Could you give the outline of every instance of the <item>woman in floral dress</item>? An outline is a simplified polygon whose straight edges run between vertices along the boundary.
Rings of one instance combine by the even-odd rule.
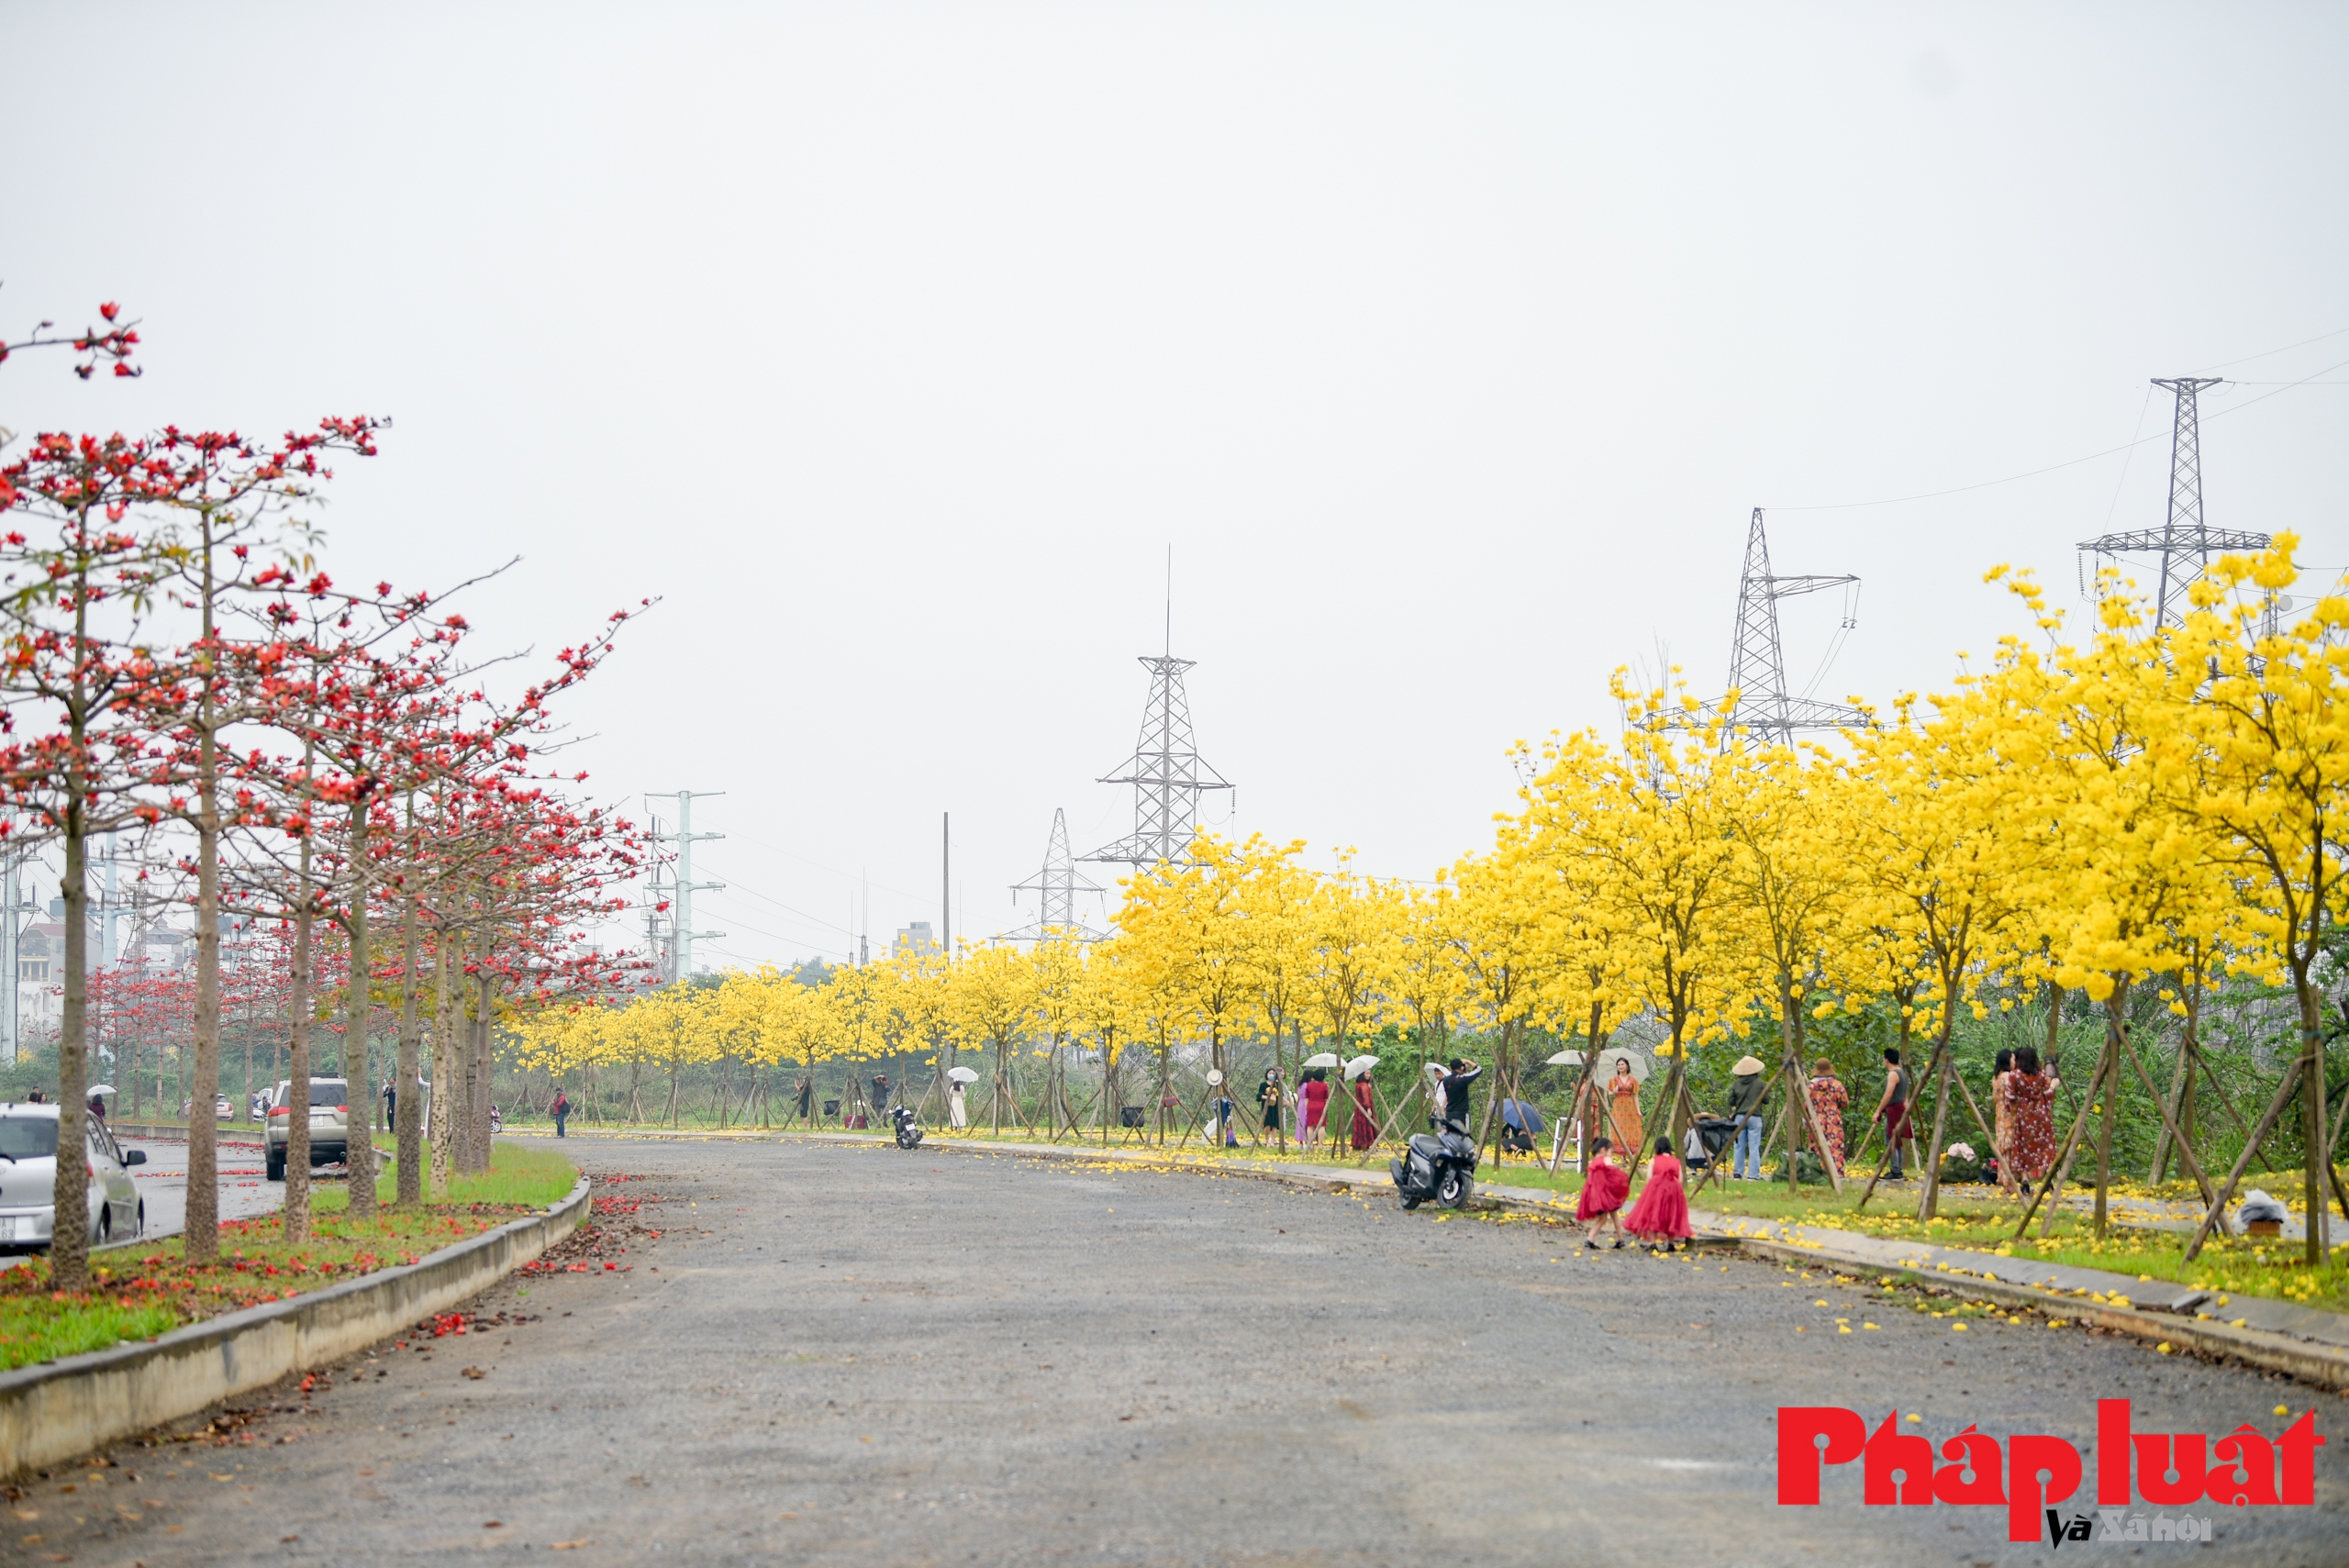
[[[2043,1179],[2054,1162],[2055,1149],[2052,1105],[2057,1080],[2043,1074],[2037,1050],[2026,1046],[2017,1051],[2012,1070],[2003,1078],[1996,1093],[2005,1121],[2008,1144],[2005,1162],[2019,1183],[2029,1184]]]
[[[1808,1094],[1812,1110],[1829,1147],[1825,1153],[1838,1175],[1843,1172],[1844,1137],[1843,1114],[1848,1099],[1848,1091],[1836,1076],[1831,1062],[1824,1057],[1815,1061],[1814,1073],[1809,1082]]]

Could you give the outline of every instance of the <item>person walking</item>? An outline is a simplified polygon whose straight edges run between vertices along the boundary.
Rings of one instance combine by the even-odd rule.
[[[1873,1118],[1885,1123],[1888,1160],[1887,1173],[1892,1180],[1903,1179],[1903,1144],[1909,1136],[1909,1081],[1898,1049],[1887,1047],[1882,1055],[1887,1067],[1886,1084]]]
[[[2044,1073],[2036,1049],[2026,1046],[2016,1051],[2013,1066],[1998,1091],[2006,1118],[2007,1147],[2001,1157],[2002,1174],[2009,1170],[2017,1183],[2024,1185],[2043,1180],[2054,1164],[2056,1150],[2052,1101],[2061,1080]]]
[[[555,1125],[555,1137],[567,1138],[567,1119],[573,1109],[565,1089],[558,1085],[549,1109]]]
[[[1643,1131],[1639,1102],[1640,1083],[1631,1071],[1628,1058],[1620,1055],[1615,1059],[1614,1073],[1607,1086],[1614,1144],[1627,1152],[1627,1157],[1636,1157]]]
[[[1764,1126],[1761,1106],[1767,1089],[1764,1062],[1751,1054],[1742,1057],[1731,1067],[1733,1083],[1729,1109],[1735,1142],[1732,1168],[1733,1179],[1761,1180]]]
[[[1646,1243],[1663,1241],[1664,1251],[1671,1251],[1692,1237],[1680,1161],[1672,1154],[1669,1138],[1659,1138],[1655,1142],[1647,1182],[1633,1210],[1622,1220],[1622,1229]]]
[[[960,1081],[951,1083],[948,1096],[951,1129],[964,1131],[967,1128],[967,1110],[963,1085]]]
[[[1813,1114],[1828,1147],[1820,1152],[1840,1177],[1844,1169],[1844,1111],[1849,1100],[1848,1091],[1835,1073],[1831,1061],[1823,1057],[1817,1059],[1806,1090]]]
[[[1575,1218],[1586,1227],[1586,1249],[1599,1250],[1597,1238],[1602,1229],[1615,1231],[1614,1249],[1620,1249],[1624,1244],[1619,1213],[1629,1194],[1629,1176],[1613,1160],[1611,1141],[1598,1137],[1591,1144],[1585,1182],[1577,1201]]]

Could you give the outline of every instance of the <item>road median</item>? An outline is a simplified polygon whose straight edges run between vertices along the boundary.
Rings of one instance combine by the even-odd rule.
[[[81,1454],[117,1438],[154,1428],[308,1366],[328,1362],[473,1296],[545,1251],[583,1221],[588,1212],[590,1184],[584,1174],[559,1202],[424,1256],[415,1263],[379,1269],[360,1278],[194,1323],[159,1337],[0,1373],[0,1474],[10,1475]]]

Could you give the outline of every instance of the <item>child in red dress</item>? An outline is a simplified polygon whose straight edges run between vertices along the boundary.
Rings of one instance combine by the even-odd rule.
[[[1663,1240],[1667,1252],[1692,1237],[1680,1162],[1672,1155],[1669,1139],[1658,1138],[1648,1181],[1631,1212],[1622,1221],[1622,1229],[1643,1240]]]
[[[1586,1226],[1586,1249],[1599,1250],[1596,1238],[1603,1228],[1616,1231],[1615,1249],[1624,1245],[1617,1214],[1629,1195],[1629,1178],[1623,1169],[1614,1163],[1610,1140],[1602,1138],[1593,1140],[1589,1163],[1576,1207],[1576,1219]]]

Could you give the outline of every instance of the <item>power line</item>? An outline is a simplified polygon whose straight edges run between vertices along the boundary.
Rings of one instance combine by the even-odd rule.
[[[2099,460],[2164,438],[2159,431],[2139,439],[2080,457],[1996,479],[1935,491],[1861,502],[1773,506],[1772,510],[1803,512],[1873,508],[1960,495],[2014,483]],[[2287,390],[2321,383],[2319,377],[2349,366],[2349,359],[2326,367],[2300,380],[2272,384],[2276,389],[2215,410],[2210,417],[2216,418],[2253,406]]]

